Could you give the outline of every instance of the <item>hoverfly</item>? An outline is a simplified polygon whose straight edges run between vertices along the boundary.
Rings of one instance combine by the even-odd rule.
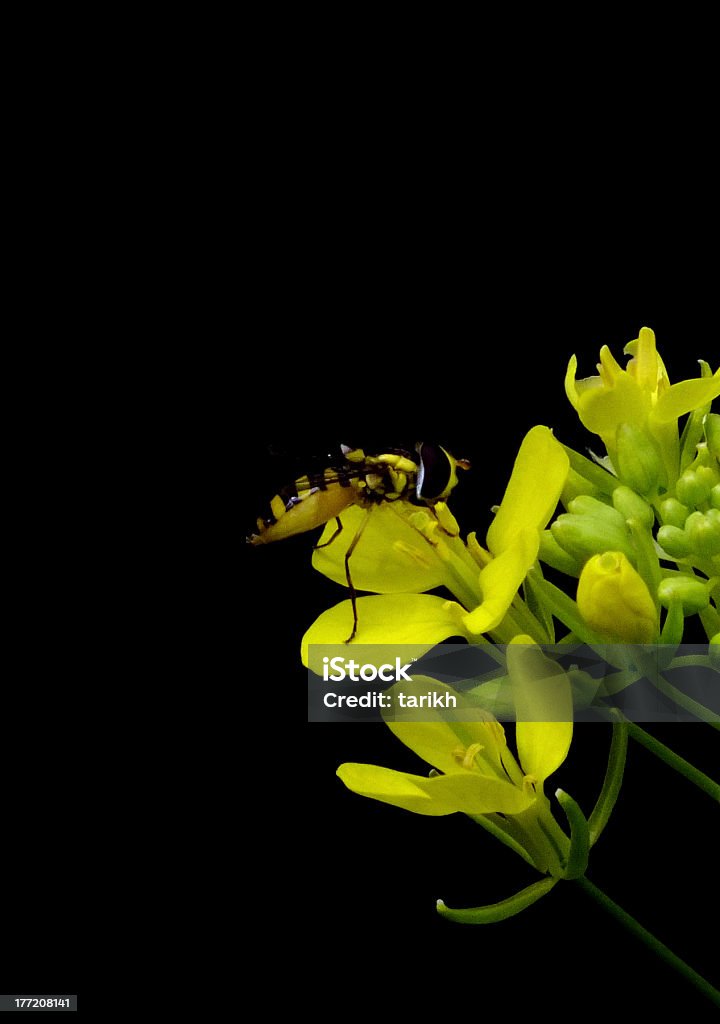
[[[354,504],[366,509],[368,513],[348,547],[345,557],[345,572],[353,611],[354,625],[347,644],[356,636],[358,623],[356,593],[350,573],[350,558],[362,535],[373,507],[385,502],[403,502],[429,507],[447,498],[458,482],[457,471],[471,468],[467,460],[457,459],[439,444],[427,442],[417,442],[414,451],[391,448],[372,454],[362,449],[341,445],[340,456],[322,471],[300,477],[279,491],[270,502],[270,516],[257,519],[257,531],[246,539],[252,545],[267,544],[314,529],[336,518],[336,529],[327,542],[316,547],[326,547],[336,539],[343,529],[341,513]]]

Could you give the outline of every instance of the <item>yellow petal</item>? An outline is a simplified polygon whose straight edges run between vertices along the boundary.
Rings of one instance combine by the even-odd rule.
[[[666,423],[676,420],[681,416],[711,402],[720,395],[720,369],[710,378],[695,378],[681,381],[671,386],[660,395],[654,408],[652,416],[654,420],[660,423]]]
[[[661,373],[659,359],[656,348],[655,335],[651,329],[644,327],[640,330],[638,338],[625,347],[625,353],[632,352],[633,358],[629,361],[627,369],[635,378],[642,389],[647,392],[653,393],[657,391]]]
[[[466,693],[460,693],[440,681],[422,675],[414,676],[411,684],[401,682],[389,688],[387,692],[393,699],[393,711],[384,713],[386,724],[397,737],[427,763],[445,774],[455,774],[470,770],[506,779],[501,759],[507,745],[503,728],[482,706],[477,699]],[[406,712],[408,718],[418,717],[418,721],[403,721],[398,696],[401,692],[406,695],[419,694],[437,694],[443,699],[447,693],[457,700],[456,708],[450,712],[442,710],[410,709]],[[464,764],[464,754],[471,748],[480,748],[468,764]],[[468,720],[459,721],[465,714]]]
[[[356,637],[346,649],[356,644],[369,645],[417,645],[422,653],[450,636],[465,635],[462,621],[463,609],[455,603],[436,596],[419,594],[387,594],[357,599],[358,627]],[[347,599],[322,613],[304,635],[301,650],[303,663],[308,667],[309,645],[344,645],[353,628],[352,603]]]
[[[577,363],[577,358],[574,354],[569,361],[565,377],[565,389],[568,399],[575,409],[577,410],[579,406],[579,396],[576,379]]]
[[[407,520],[408,509],[427,516],[429,520],[434,521],[430,513],[426,510],[404,505],[385,503],[368,510],[357,506],[348,507],[340,516],[344,530],[326,547],[321,547],[314,552],[312,561],[314,568],[336,582],[347,586],[345,559],[348,548],[360,529],[365,527],[350,558],[349,566],[352,580],[355,590],[381,593],[421,593],[444,584],[446,570],[432,547]],[[323,545],[331,538],[338,525],[333,518],[327,525],[318,543]]]
[[[491,561],[480,573],[480,584],[483,595],[483,602],[470,613],[464,616],[464,625],[468,632],[475,635],[488,632],[500,624],[528,571],[537,558],[541,536],[537,530],[525,529],[516,533],[512,545]]]
[[[623,371],[610,388],[604,387],[587,391],[582,395],[578,411],[582,422],[587,429],[603,438],[609,437],[611,441],[619,424],[628,423],[640,427],[645,424],[651,405],[651,396],[643,392],[635,378]]]
[[[508,782],[467,773],[459,775],[443,775],[427,778],[372,765],[353,763],[347,763],[340,766],[337,773],[346,786],[354,792],[417,813],[436,816],[459,812],[478,814],[498,812],[517,815],[530,806],[535,798]]]
[[[613,387],[615,383],[625,372],[615,358],[607,345],[603,345],[600,350],[600,363],[598,364],[601,380],[606,387]]]
[[[571,684],[564,670],[527,637],[517,637],[507,648],[507,660],[516,712],[516,739],[521,765],[526,775],[533,776],[538,786],[563,763],[568,753],[573,731],[573,706]]]
[[[569,470],[569,458],[548,427],[536,426],[527,433],[520,447],[504,497],[487,535],[487,546],[496,556],[507,549],[520,531],[530,529],[541,530],[546,526],[557,504]]]

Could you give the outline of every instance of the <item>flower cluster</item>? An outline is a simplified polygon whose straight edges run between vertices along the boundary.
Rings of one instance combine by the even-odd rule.
[[[593,811],[587,818],[567,792],[555,791],[568,828],[559,825],[544,785],[569,754],[582,673],[564,669],[541,649],[544,645],[651,645],[668,652],[650,665],[641,653],[620,657],[612,683],[615,693],[641,677],[653,680],[664,696],[719,728],[708,709],[675,690],[663,675],[686,634],[687,620],[695,615],[707,639],[706,665],[720,671],[720,417],[711,406],[720,394],[720,370],[701,360],[699,377],[671,383],[650,329],[644,327],[626,347],[627,363],[623,368],[606,346],[601,349],[597,376],[577,380],[577,359],[571,358],[565,380],[566,393],[585,428],[600,439],[605,451],[584,455],[562,444],[547,426],[534,426],[522,440],[506,489],[482,544],[474,532],[464,537],[445,500],[422,507],[404,501],[379,503],[370,518],[365,508],[353,504],[342,513],[344,531],[329,523],[313,555],[313,568],[346,587],[350,555],[354,588],[369,595],[341,602],[322,613],[302,639],[302,662],[317,671],[315,649],[344,643],[357,614],[353,643],[365,646],[411,644],[419,655],[452,636],[493,648],[500,666],[491,682],[459,695],[463,714],[450,720],[441,714],[416,721],[386,715],[387,728],[432,767],[427,777],[358,762],[340,765],[338,776],[355,793],[423,815],[466,814],[535,867],[544,879],[501,903],[460,912],[438,904],[440,912],[457,920],[484,923],[515,914],[547,893],[561,879],[585,880],[589,852],[609,817],[620,790],[629,734],[718,800],[719,786],[615,712],[606,778]],[[493,687],[504,692],[514,710],[516,753],[484,699]],[[419,674],[413,682],[425,692],[446,694],[448,685]],[[562,585],[551,582],[542,566],[551,568]],[[442,587],[452,598],[430,593]]]

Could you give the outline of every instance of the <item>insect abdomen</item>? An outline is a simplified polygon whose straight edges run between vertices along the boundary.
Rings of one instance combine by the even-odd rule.
[[[274,542],[322,526],[356,501],[359,495],[354,487],[333,483],[322,489],[313,490],[302,496],[291,500],[288,506],[284,506],[282,499],[278,496],[270,503],[276,522],[269,522],[258,520],[258,532],[247,539],[251,544],[256,545]]]

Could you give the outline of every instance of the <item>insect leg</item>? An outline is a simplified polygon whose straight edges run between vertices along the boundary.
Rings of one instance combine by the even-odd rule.
[[[326,547],[330,545],[339,535],[343,529],[343,525],[339,517],[336,517],[337,528],[328,541],[327,541],[322,544],[315,545],[314,550],[318,550]]]
[[[353,612],[354,623],[352,632],[345,642],[347,645],[353,640],[356,634],[358,625],[358,620],[356,598],[356,592],[351,577],[349,563],[350,558],[358,543],[366,526],[374,506],[370,506],[362,522],[348,548],[345,557],[345,565],[347,585],[349,589]]]

